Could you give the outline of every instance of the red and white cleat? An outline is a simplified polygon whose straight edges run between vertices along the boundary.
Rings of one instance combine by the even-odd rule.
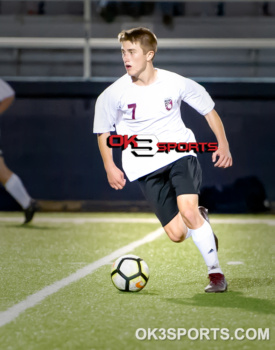
[[[212,273],[214,274],[209,274],[210,283],[209,284],[205,289],[205,292],[210,293],[218,293],[225,292],[227,289],[227,283],[223,274],[219,273]]]

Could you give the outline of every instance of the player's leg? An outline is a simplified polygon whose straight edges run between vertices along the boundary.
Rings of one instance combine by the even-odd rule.
[[[6,165],[2,156],[0,156],[0,181],[3,185],[8,193],[18,202],[23,209],[25,214],[25,224],[31,221],[33,217],[35,212],[38,208],[37,204],[29,195],[22,182],[20,178],[9,169]]]
[[[162,225],[169,238],[174,242],[179,243],[186,239],[188,230],[182,219],[177,206],[176,195],[175,191],[171,186],[169,179],[169,170],[172,165],[169,165],[163,169],[156,171],[141,178],[138,181],[142,191],[150,206],[158,218]]]
[[[9,179],[12,175],[13,174],[12,172],[5,164],[3,156],[0,153],[0,183],[2,183],[2,185],[6,185],[5,184]]]
[[[166,233],[171,240],[176,243],[179,243],[183,241],[187,238],[188,233],[188,229],[185,224],[180,213],[180,211],[170,222],[163,227]]]
[[[210,283],[205,289],[206,292],[222,292],[226,291],[227,287],[227,283],[225,279],[219,263],[217,251],[214,234],[210,225],[208,221],[207,221],[202,217],[198,208],[198,195],[192,194],[187,195],[181,195],[177,197],[178,202],[178,206],[184,222],[189,227],[192,238],[195,244],[198,248],[207,266]]]
[[[211,227],[209,223],[201,214],[198,205],[198,196],[200,189],[202,174],[199,163],[196,157],[192,156],[188,156],[182,158],[174,164],[170,172],[170,179],[177,196],[177,204],[183,220],[188,229],[187,237],[188,236],[192,235],[193,240],[203,257],[207,266],[210,280],[210,285],[206,287],[205,292],[221,292],[226,290],[227,286],[225,279],[219,264],[217,253],[217,248],[214,235]]]
[[[3,157],[0,157],[0,181],[4,186],[7,191],[21,206],[24,209],[28,208],[31,202],[31,198],[27,192],[20,178],[9,169],[6,165],[4,161]]]
[[[198,195],[196,194],[184,194],[177,196],[177,204],[183,220],[187,227],[191,229],[196,229],[202,226],[205,220],[204,220],[199,211],[198,206]]]

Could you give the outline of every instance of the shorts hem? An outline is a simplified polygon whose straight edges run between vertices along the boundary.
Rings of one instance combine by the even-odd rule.
[[[164,224],[161,222],[162,226],[163,227],[170,223],[175,217],[179,212],[179,211],[178,209],[176,213],[171,215],[171,219],[167,220],[169,221]]]

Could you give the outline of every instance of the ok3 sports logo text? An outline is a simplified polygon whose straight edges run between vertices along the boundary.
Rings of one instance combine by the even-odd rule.
[[[120,148],[124,150],[130,146],[132,150],[131,152],[137,157],[151,157],[158,153],[169,153],[170,151],[183,152],[189,152],[192,150],[196,153],[211,152],[215,152],[218,148],[218,144],[214,142],[206,143],[208,142],[194,142],[188,143],[184,142],[180,143],[170,142],[159,142],[156,136],[147,134],[149,135],[135,135],[131,136],[125,135],[110,135],[107,139],[107,143],[108,147],[113,148]]]

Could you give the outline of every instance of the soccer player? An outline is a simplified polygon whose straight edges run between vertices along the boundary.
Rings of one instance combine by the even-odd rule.
[[[169,238],[175,242],[182,242],[191,236],[202,255],[207,266],[210,283],[205,289],[206,292],[223,292],[227,290],[227,283],[220,266],[217,254],[218,242],[210,226],[206,208],[198,206],[198,196],[200,192],[201,178],[201,169],[196,155],[193,151],[183,152],[156,153],[153,157],[135,157],[129,146],[122,153],[122,164],[124,172],[119,169],[113,161],[112,150],[107,144],[107,139],[112,131],[116,131],[118,135],[155,135],[159,142],[196,142],[193,132],[186,127],[181,117],[180,106],[182,100],[187,103],[205,117],[218,142],[218,149],[213,153],[212,158],[215,167],[226,168],[232,166],[232,159],[222,121],[214,108],[214,102],[204,88],[196,82],[171,72],[153,67],[153,60],[157,50],[157,38],[150,30],[141,27],[121,32],[118,36],[121,48],[123,62],[127,73],[111,85],[98,97],[95,108],[94,131],[98,136],[99,147],[110,186],[118,191],[124,188],[126,182],[124,171],[130,181],[137,180],[144,194],[162,225]]]
[[[20,204],[24,211],[25,217],[24,223],[27,223],[31,221],[33,217],[35,212],[38,208],[37,202],[30,197],[23,184],[20,178],[9,169],[6,165],[4,161],[3,153],[1,145],[1,129],[0,131],[0,181],[10,195]],[[10,107],[14,100],[15,96],[14,90],[7,84],[4,80],[0,79],[0,116]]]

